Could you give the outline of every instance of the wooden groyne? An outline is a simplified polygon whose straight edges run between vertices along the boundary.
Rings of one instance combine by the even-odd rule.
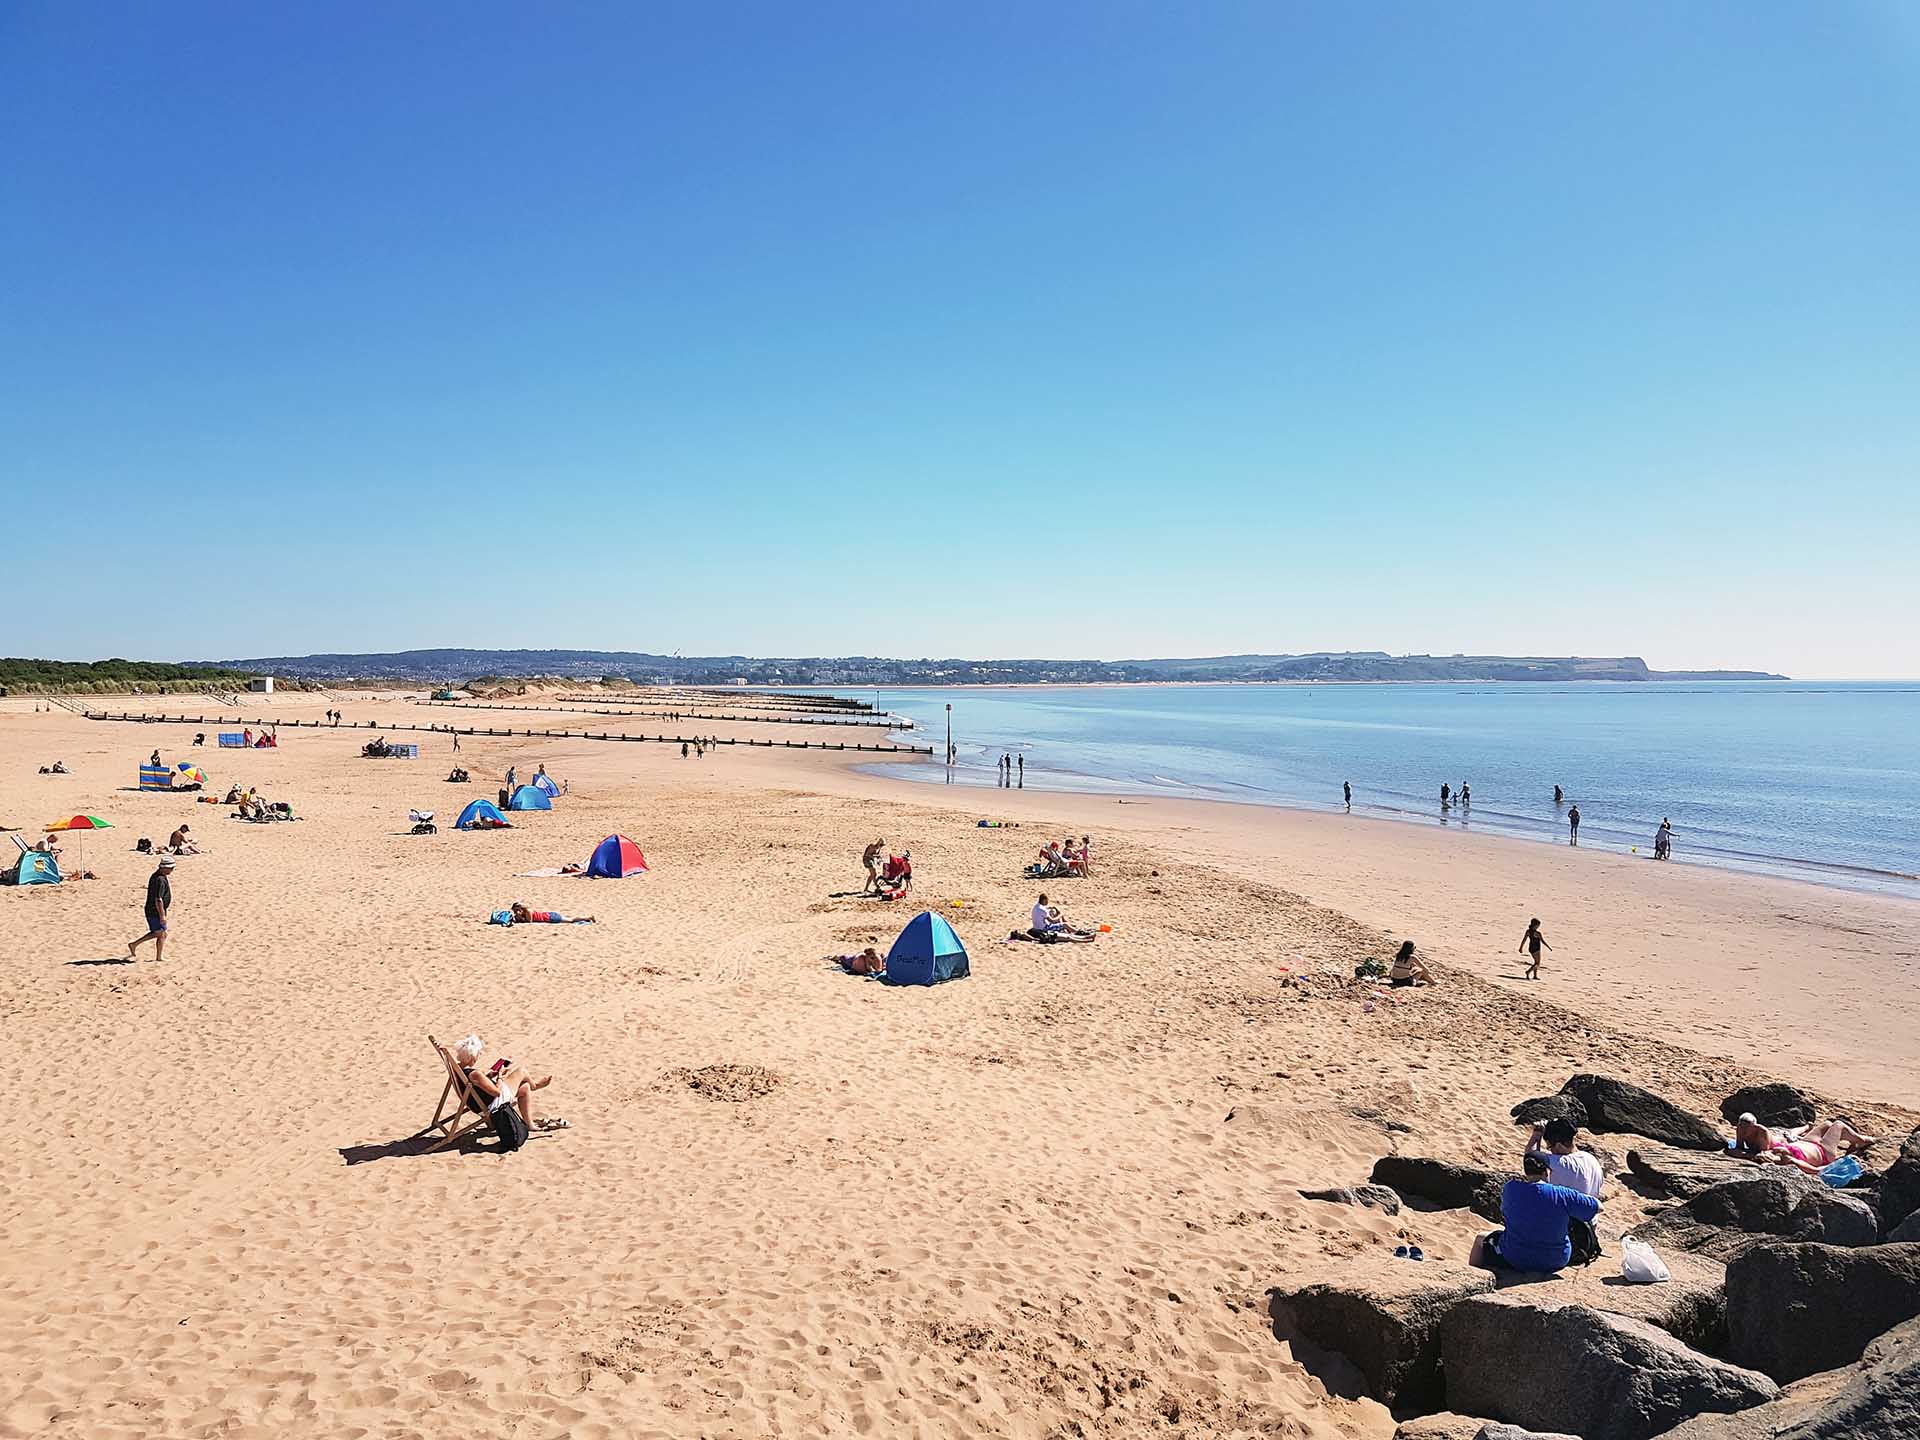
[[[87,711],[83,718],[103,722],[253,727],[257,730],[285,728],[339,729],[505,738],[555,738],[634,743],[695,744],[932,756],[932,747],[890,744],[779,740],[757,740],[752,738],[637,734],[546,729],[505,729],[374,722],[344,722],[336,726],[323,720],[170,715],[95,712]]]
[[[690,719],[738,723],[771,723],[804,725],[856,726],[887,729],[908,728],[885,719],[867,718],[829,718],[819,715],[783,714],[739,715],[700,713],[674,708],[670,704],[665,707],[673,711],[676,721]],[[596,708],[566,703],[507,703],[429,700],[415,702],[422,705],[472,710],[535,712],[539,711],[572,713],[619,718],[665,718],[638,711]]]

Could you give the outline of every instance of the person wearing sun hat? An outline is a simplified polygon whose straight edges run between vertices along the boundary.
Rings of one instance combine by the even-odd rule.
[[[161,858],[147,885],[145,905],[145,913],[148,929],[147,933],[128,944],[128,959],[135,958],[138,945],[150,940],[154,943],[154,958],[157,963],[162,960],[168,928],[168,916],[172,900],[170,880],[176,861],[169,855]]]

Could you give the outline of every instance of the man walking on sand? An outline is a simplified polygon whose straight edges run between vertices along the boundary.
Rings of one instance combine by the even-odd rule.
[[[151,940],[154,944],[154,958],[157,963],[162,960],[168,925],[168,917],[171,901],[170,877],[175,867],[175,860],[170,856],[164,856],[149,879],[146,892],[145,913],[148,929],[147,933],[128,944],[128,959],[135,958],[138,944]]]
[[[866,879],[862,894],[867,893],[877,888],[879,879],[879,857],[884,850],[885,842],[883,838],[878,838],[869,844],[863,851],[862,860],[866,870]]]

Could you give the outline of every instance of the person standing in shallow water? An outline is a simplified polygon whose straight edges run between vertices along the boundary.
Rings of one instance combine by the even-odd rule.
[[[1443,782],[1440,788],[1440,802],[1442,809],[1449,808],[1451,801],[1451,788],[1449,784]]]
[[[1568,820],[1570,831],[1570,844],[1577,845],[1578,841],[1578,832],[1580,821],[1580,813],[1577,805],[1569,807]]]
[[[1024,756],[1022,753],[1018,758],[1018,788],[1024,790]]]
[[[1350,782],[1343,782],[1343,797],[1345,808],[1349,811],[1351,810],[1352,796],[1352,788]]]
[[[1557,784],[1554,787],[1553,799],[1555,806],[1560,806],[1564,801],[1564,793],[1562,787]]]

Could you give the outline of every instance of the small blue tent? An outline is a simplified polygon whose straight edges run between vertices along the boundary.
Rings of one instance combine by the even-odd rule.
[[[510,798],[508,808],[513,811],[534,810],[552,810],[552,801],[548,795],[533,785],[529,784],[520,786],[514,790]]]
[[[455,823],[457,829],[469,829],[478,828],[485,824],[503,827],[509,826],[500,811],[491,801],[480,799],[472,802],[463,810]]]
[[[923,911],[907,923],[886,956],[885,980],[890,984],[932,985],[944,981],[969,976],[970,966],[964,946],[946,919],[930,911]]]
[[[544,772],[539,772],[534,777],[530,784],[551,798],[560,796],[560,787]]]
[[[16,870],[7,873],[10,882],[18,885],[57,884],[63,883],[63,878],[58,868],[56,857],[49,853],[30,850],[21,853]]]

